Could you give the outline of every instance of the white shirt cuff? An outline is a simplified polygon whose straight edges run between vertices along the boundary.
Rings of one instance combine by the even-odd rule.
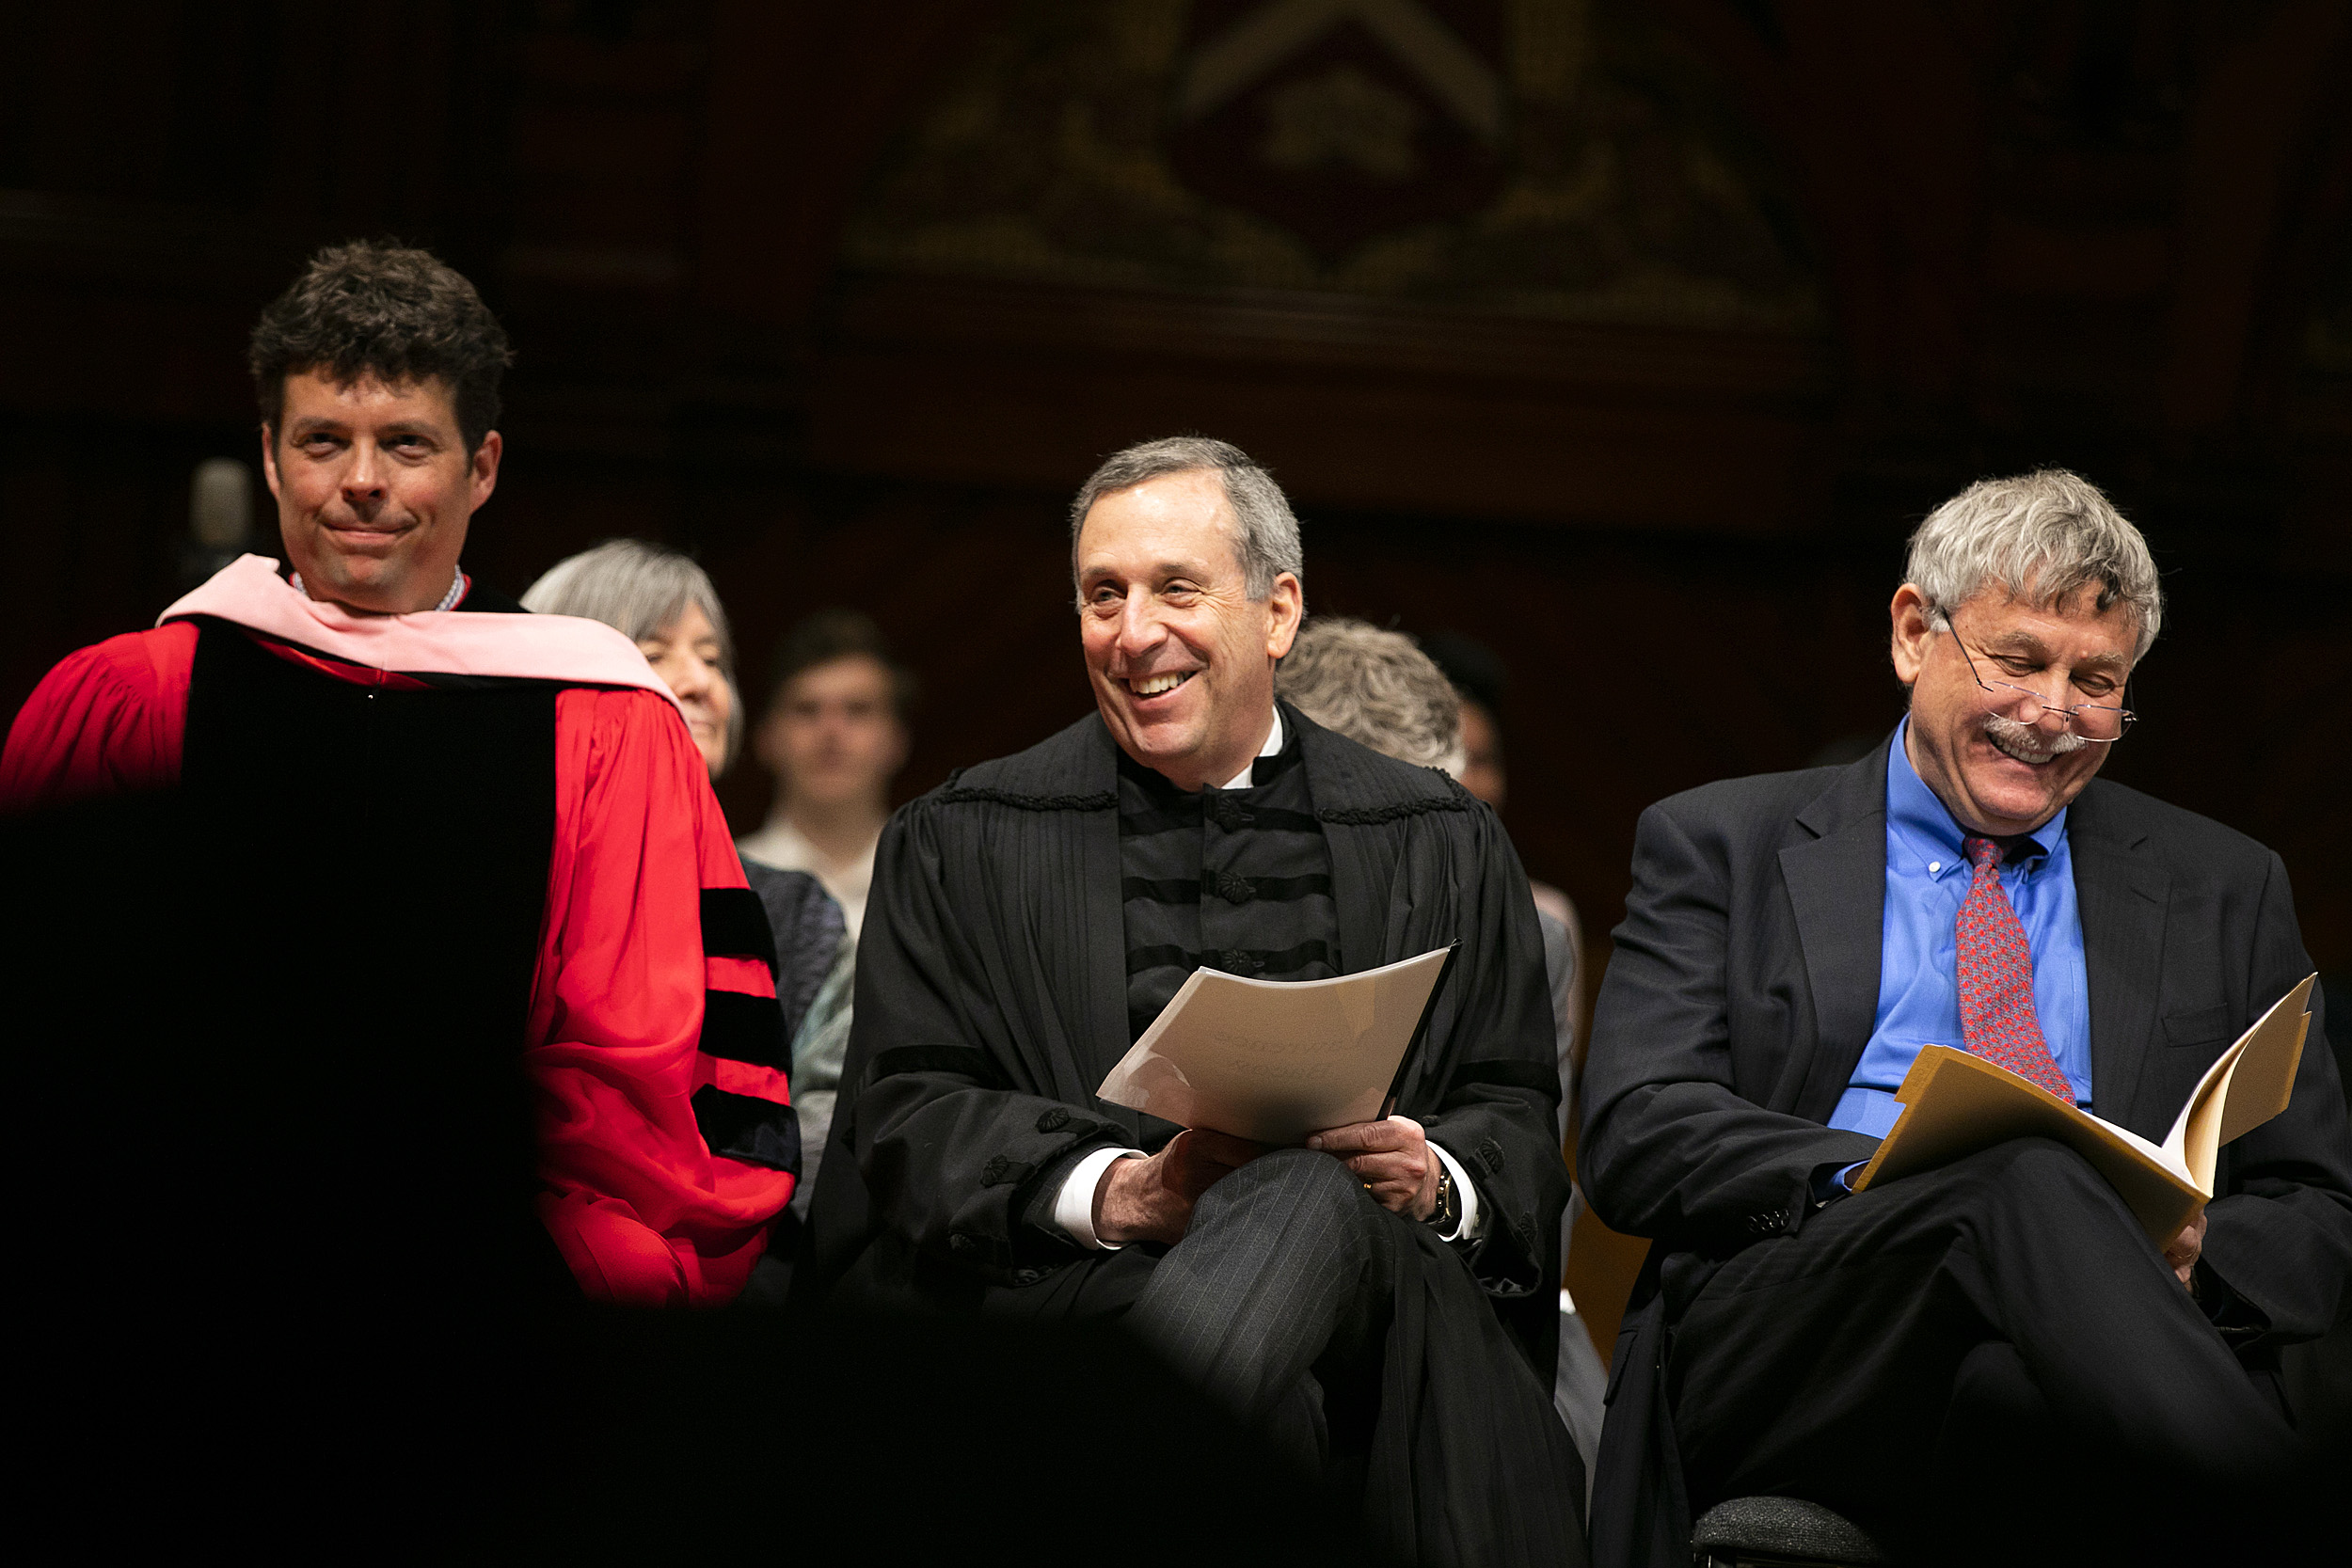
[[[1141,1150],[1108,1148],[1090,1152],[1073,1167],[1057,1193],[1052,1214],[1053,1222],[1082,1248],[1092,1250],[1120,1250],[1125,1243],[1110,1243],[1098,1239],[1093,1223],[1095,1193],[1113,1164],[1123,1158],[1145,1158]]]
[[[1429,1146],[1438,1156],[1452,1178],[1458,1210],[1457,1226],[1452,1232],[1440,1232],[1441,1240],[1479,1240],[1485,1234],[1484,1215],[1477,1189],[1466,1170],[1442,1146],[1431,1142]]]

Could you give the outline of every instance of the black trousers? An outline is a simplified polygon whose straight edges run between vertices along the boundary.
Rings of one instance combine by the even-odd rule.
[[[1200,1197],[1184,1241],[1170,1248],[1134,1246],[1072,1267],[1030,1291],[997,1292],[995,1310],[1075,1318],[1120,1315],[1130,1332],[1273,1443],[1360,1497],[1366,1528],[1405,1560],[1446,1564],[1583,1564],[1581,1464],[1542,1383],[1502,1327],[1469,1266],[1427,1227],[1385,1211],[1337,1159],[1295,1148],[1267,1154],[1222,1178]]]
[[[2054,1558],[2166,1547],[2266,1516],[2296,1460],[2291,1429],[2277,1401],[2253,1381],[2106,1180],[2069,1148],[2027,1138],[1829,1204],[1791,1234],[1749,1246],[1696,1278],[1666,1276],[1671,1336],[1666,1370],[1675,1434],[1694,1514],[1726,1497],[1772,1493],[1819,1500],[1875,1528],[1911,1555],[1930,1559],[1994,1549],[2009,1560],[2039,1549]]]

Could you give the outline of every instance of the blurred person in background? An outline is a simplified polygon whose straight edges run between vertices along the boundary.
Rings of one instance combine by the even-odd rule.
[[[1419,645],[1449,680],[1459,700],[1460,742],[1466,761],[1457,777],[1468,790],[1501,814],[1508,792],[1504,748],[1499,715],[1508,676],[1499,657],[1487,645],[1456,632],[1438,632],[1422,640]],[[1582,997],[1585,982],[1584,941],[1578,911],[1561,888],[1530,878],[1530,887],[1545,939],[1548,974],[1554,984],[1554,1015],[1562,1020],[1564,1060],[1573,1060],[1584,1007]]]
[[[889,816],[889,785],[908,757],[908,715],[916,690],[912,673],[897,663],[880,629],[865,614],[832,609],[808,617],[789,632],[776,660],[770,705],[753,742],[758,759],[776,778],[776,791],[769,817],[759,830],[737,841],[745,860],[815,874],[842,907],[852,940],[861,928],[882,830]]]
[[[1321,724],[1376,751],[1416,766],[1438,768],[1460,781],[1469,763],[1462,742],[1462,706],[1446,677],[1411,637],[1351,618],[1318,614],[1305,622],[1276,673],[1276,693]]]
[[[619,538],[564,560],[542,576],[521,598],[525,608],[536,613],[578,616],[603,622],[631,640],[675,695],[714,784],[739,753],[742,729],[730,624],[708,576],[691,559],[672,547]],[[849,1022],[854,944],[840,906],[811,871],[780,869],[745,857],[742,871],[766,913],[784,1039],[790,1042],[790,1087],[799,1138],[800,1180],[791,1207],[804,1214],[826,1135]]]
[[[1350,618],[1317,615],[1305,622],[1276,673],[1276,693],[1308,718],[1368,748],[1413,765],[1439,769],[1460,780],[1469,759],[1461,738],[1467,706],[1446,676],[1411,637]],[[1590,1472],[1597,1449],[1607,1370],[1565,1290],[1553,1401]],[[1572,958],[1561,923],[1539,907],[1564,1104],[1570,1102],[1573,1079]],[[1579,1201],[1573,1197],[1560,1227],[1564,1261]]]

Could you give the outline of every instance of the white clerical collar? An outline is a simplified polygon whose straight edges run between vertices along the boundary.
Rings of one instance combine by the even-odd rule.
[[[1260,758],[1278,755],[1282,748],[1284,734],[1278,708],[1271,715],[1271,726],[1265,741],[1256,754]],[[1230,790],[1245,789],[1252,786],[1255,758],[1222,787]]]

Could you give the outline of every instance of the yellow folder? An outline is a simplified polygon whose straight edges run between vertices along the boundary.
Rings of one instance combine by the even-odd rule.
[[[1939,1044],[1923,1048],[1895,1094],[1904,1110],[1853,1185],[1858,1192],[2024,1135],[2051,1138],[2077,1150],[2108,1180],[2159,1246],[2168,1243],[2210,1200],[2218,1148],[2286,1109],[2309,1023],[2307,1004],[2314,974],[2299,982],[2267,1010],[2205,1073],[2161,1146],[2064,1102],[2037,1085],[1974,1054]]]

